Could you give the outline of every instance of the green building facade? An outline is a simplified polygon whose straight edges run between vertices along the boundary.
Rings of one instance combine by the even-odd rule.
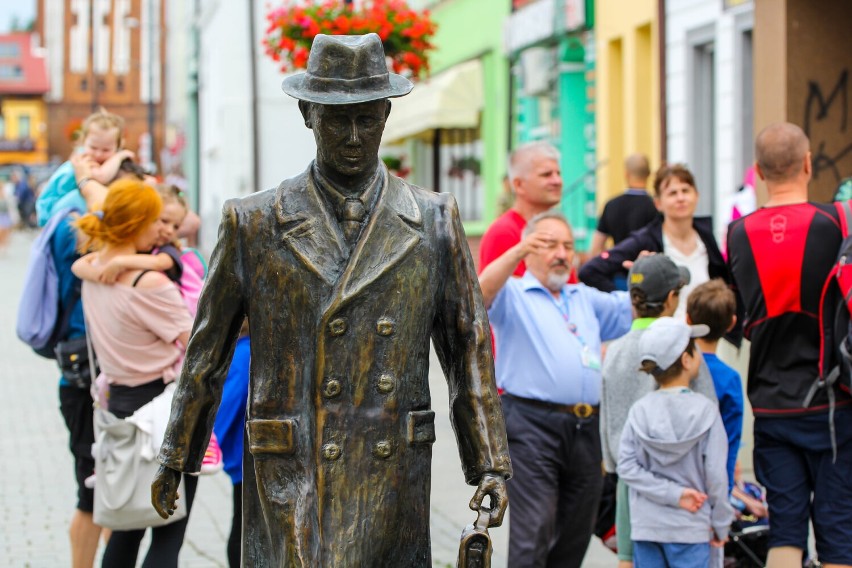
[[[512,92],[512,147],[535,140],[547,140],[560,149],[562,157],[561,166],[564,186],[561,209],[573,226],[577,250],[587,250],[596,224],[595,197],[595,173],[597,169],[595,145],[593,0],[538,0],[512,12],[506,27],[506,46],[511,62]]]
[[[499,198],[502,192],[509,144],[510,121],[509,66],[503,43],[503,27],[511,10],[509,1],[481,0],[446,0],[441,2],[411,1],[412,7],[430,8],[438,29],[433,41],[436,47],[430,58],[431,76],[418,82],[409,96],[394,100],[383,142],[382,156],[393,161],[400,159],[408,179],[414,183],[432,189],[451,192],[456,196],[468,236],[480,236],[499,213]]]

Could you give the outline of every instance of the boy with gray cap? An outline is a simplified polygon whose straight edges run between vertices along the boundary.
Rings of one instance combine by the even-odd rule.
[[[601,441],[605,470],[615,474],[622,431],[631,407],[638,400],[655,389],[657,385],[651,376],[639,370],[640,363],[639,342],[645,331],[657,318],[673,315],[678,307],[681,287],[689,283],[690,275],[686,268],[678,266],[669,258],[661,253],[638,258],[628,274],[628,287],[636,318],[627,334],[609,344],[602,368],[602,387],[600,409]],[[629,567],[633,560],[627,486],[619,480],[616,491],[616,533],[619,564],[621,568]],[[711,375],[704,361],[700,357],[700,371],[692,386],[695,390],[716,402],[715,391]]]
[[[641,370],[654,377],[660,389],[643,396],[630,410],[621,441],[617,473],[629,489],[635,567],[676,566],[680,568],[715,566],[719,554],[711,554],[711,547],[722,548],[727,538],[733,512],[728,502],[727,461],[727,438],[716,404],[691,390],[689,384],[699,374],[700,356],[693,338],[705,336],[710,329],[705,325],[689,326],[679,319],[663,317],[651,324],[639,342]]]

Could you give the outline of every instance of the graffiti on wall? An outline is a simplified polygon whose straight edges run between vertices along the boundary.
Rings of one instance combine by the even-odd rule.
[[[803,129],[810,139],[812,152],[813,179],[818,182],[821,175],[828,176],[830,183],[837,184],[842,178],[852,175],[852,143],[848,128],[850,99],[849,78],[849,70],[844,68],[833,82],[808,81],[803,118]]]

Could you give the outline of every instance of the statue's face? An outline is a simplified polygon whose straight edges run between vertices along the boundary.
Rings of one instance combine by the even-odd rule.
[[[320,168],[330,174],[351,177],[373,172],[378,162],[378,151],[386,120],[390,110],[390,103],[384,99],[351,105],[330,105],[312,104],[307,116],[306,125],[313,130],[317,146],[317,158]]]

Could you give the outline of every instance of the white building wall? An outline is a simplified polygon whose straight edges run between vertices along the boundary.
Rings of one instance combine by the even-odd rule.
[[[201,173],[199,211],[203,226],[201,247],[210,251],[215,242],[223,204],[225,200],[276,186],[283,179],[296,175],[304,169],[316,153],[312,133],[305,127],[296,102],[281,91],[280,85],[283,75],[265,55],[260,44],[263,34],[265,2],[255,0],[257,39],[254,46],[250,45],[247,4],[243,2],[210,0],[203,2],[199,19],[201,40],[199,68],[200,169]],[[249,61],[253,55],[257,61],[259,168],[259,180],[253,180],[253,141],[251,103],[251,79]]]
[[[165,119],[168,127],[185,128],[188,106],[188,81],[193,0],[182,0],[180,1],[166,1],[165,6],[166,47],[165,68]]]
[[[710,198],[702,201],[700,214],[713,214],[717,234],[721,239],[730,213],[730,199],[742,182],[745,165],[751,161],[751,145],[743,143],[743,137],[751,137],[751,89],[744,86],[747,70],[742,61],[751,54],[744,44],[743,33],[753,27],[753,5],[749,3],[724,11],[722,1],[688,0],[666,0],[666,62],[667,146],[668,162],[686,162],[696,175],[701,193]],[[712,96],[715,112],[712,122],[712,138],[701,127],[700,99],[702,95],[694,51],[696,46],[712,42],[714,81]],[[702,171],[701,151],[711,139],[713,143],[712,171]],[[701,187],[701,179],[712,179],[712,187]]]

